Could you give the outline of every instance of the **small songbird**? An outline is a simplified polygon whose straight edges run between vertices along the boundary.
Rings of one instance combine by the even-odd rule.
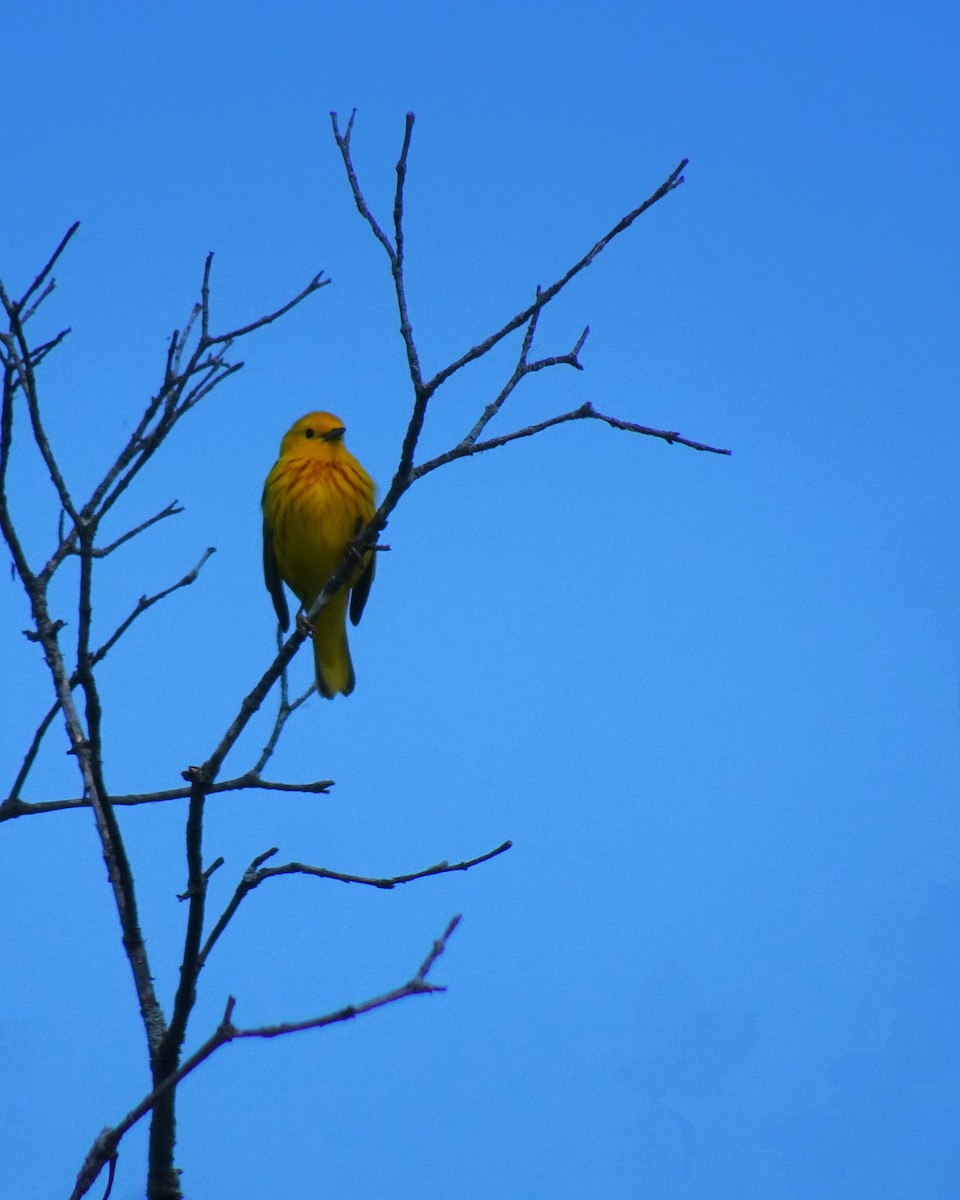
[[[313,412],[299,419],[282,439],[279,457],[266,479],[262,497],[264,575],[282,630],[288,627],[289,615],[282,583],[287,583],[307,611],[341,562],[350,543],[375,514],[374,481],[344,446],[345,427],[339,418],[327,412]],[[376,554],[368,550],[358,562],[346,585],[337,591],[314,621],[312,630],[317,689],[326,698],[353,692],[355,680],[346,634],[348,591],[351,622],[358,624],[374,577]]]

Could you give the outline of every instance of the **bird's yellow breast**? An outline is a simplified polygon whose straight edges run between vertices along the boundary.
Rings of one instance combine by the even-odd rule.
[[[291,455],[281,457],[269,475],[264,490],[264,515],[270,531],[276,563],[280,573],[304,605],[309,605],[341,562],[347,547],[358,531],[374,515],[374,487],[371,479],[357,461],[345,452],[327,457]],[[347,586],[352,586],[361,571],[360,565]]]

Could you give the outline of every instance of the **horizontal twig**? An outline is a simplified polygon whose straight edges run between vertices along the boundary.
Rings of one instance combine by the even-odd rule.
[[[410,873],[389,877],[371,877],[339,872],[298,862],[293,862],[275,867],[262,867],[257,873],[256,883],[251,883],[247,890],[269,877],[293,874],[302,874],[347,883],[352,883],[369,886],[383,890],[390,890],[399,885],[436,875],[467,870],[502,854],[512,847],[512,841],[507,840],[494,849],[474,858],[451,864],[444,860],[430,867]]]
[[[415,479],[451,462],[478,453],[483,453],[523,438],[533,436],[555,426],[577,420],[592,419],[601,421],[617,429],[659,439],[671,444],[679,444],[698,451],[730,456],[733,451],[686,438],[677,432],[658,429],[639,424],[598,412],[588,401],[578,408],[510,433],[478,442],[465,440],[453,448],[413,468],[412,474]]]
[[[245,790],[264,790],[302,794],[326,794],[334,785],[334,780],[321,780],[302,783],[266,782],[251,772],[238,778],[212,784],[204,790],[209,794]],[[0,822],[21,816],[90,807],[90,801],[85,797],[48,801],[28,802],[15,798],[9,798],[0,805]],[[189,798],[192,790],[188,787],[145,793],[110,796],[110,800],[113,806],[135,806]]]
[[[397,886],[431,876],[468,870],[503,853],[513,846],[509,840],[485,854],[453,864],[443,861],[428,868],[402,875],[378,878],[338,872],[297,862],[293,862],[277,867],[263,867],[263,863],[278,852],[274,847],[255,858],[245,873],[226,907],[208,937],[199,955],[199,961],[201,968],[246,896],[268,878],[285,875],[298,874],[368,886],[383,890],[390,890]]]

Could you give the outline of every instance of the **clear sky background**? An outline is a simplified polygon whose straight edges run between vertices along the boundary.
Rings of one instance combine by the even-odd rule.
[[[283,878],[252,895],[209,966],[188,1045],[207,1037],[232,993],[243,1025],[311,1016],[406,981],[453,912],[465,916],[435,974],[448,990],[327,1031],[226,1049],[181,1088],[179,1162],[188,1197],[421,1197],[646,1200],[951,1200],[960,1194],[958,730],[958,88],[955,6],[830,3],[377,5],[34,3],[4,15],[2,273],[20,292],[73,220],[83,221],[43,320],[74,332],[41,373],[50,437],[78,494],[101,474],[160,380],[167,336],[189,314],[207,250],[214,250],[214,323],[240,324],[283,302],[322,268],[335,282],[242,349],[247,366],[191,416],[114,516],[115,534],[177,498],[187,509],[103,565],[95,621],[104,638],[142,595],[169,585],[216,545],[199,581],[144,618],[103,666],[109,785],[118,792],[177,786],[182,768],[205,759],[273,654],[274,614],[260,575],[260,489],[286,427],[317,406],[344,418],[350,446],[383,487],[391,477],[411,400],[385,257],[352,207],[327,115],[358,106],[354,153],[371,205],[387,220],[405,111],[417,113],[407,192],[410,308],[426,370],[435,370],[513,315],[689,155],[687,182],[615,244],[542,317],[535,350],[562,354],[589,322],[583,374],[559,368],[525,383],[493,429],[499,433],[582,404],[734,449],[730,460],[578,423],[432,475],[402,501],[353,651],[359,684],[352,698],[310,702],[291,723],[270,777],[336,779],[330,797],[225,796],[209,803],[205,853],[228,860],[211,884],[214,909],[258,852],[379,876],[474,856],[512,837],[514,850],[477,870],[385,892]],[[65,1197],[92,1138],[148,1090],[142,1031],[92,819],[82,813],[25,819],[0,827],[4,914],[0,984],[0,1156],[9,1195]],[[172,997],[185,912],[182,804],[122,813],[160,995]],[[4,567],[0,595],[6,701],[0,733],[5,788],[51,695],[22,595]],[[468,429],[510,370],[517,342],[437,395],[422,450],[441,451]],[[16,460],[17,514],[38,557],[57,532],[53,493],[31,454]],[[76,795],[75,770],[57,728],[25,798]],[[123,1143],[115,1197],[142,1195],[146,1125]],[[268,726],[261,720],[227,765],[239,774],[254,761]]]

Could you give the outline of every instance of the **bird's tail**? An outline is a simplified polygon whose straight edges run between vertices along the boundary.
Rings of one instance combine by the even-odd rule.
[[[347,640],[346,627],[347,588],[342,588],[333,597],[314,622],[313,645],[317,687],[322,696],[331,700],[338,692],[348,696],[354,689],[355,676]]]

